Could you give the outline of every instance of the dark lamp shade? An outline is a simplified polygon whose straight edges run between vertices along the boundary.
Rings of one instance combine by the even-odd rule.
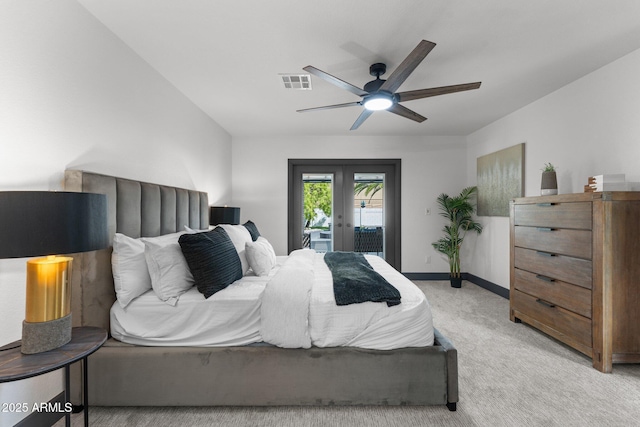
[[[210,206],[210,214],[209,221],[210,225],[227,224],[232,224],[236,225],[240,223],[240,207],[214,206]]]
[[[108,247],[109,243],[107,228],[107,204],[106,195],[90,193],[37,191],[9,191],[0,193],[0,258],[15,258],[75,253],[95,250]]]

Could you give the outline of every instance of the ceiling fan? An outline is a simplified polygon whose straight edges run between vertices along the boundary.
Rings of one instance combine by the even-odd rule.
[[[377,78],[365,84],[363,89],[355,86],[321,70],[309,65],[304,70],[339,87],[362,97],[361,101],[297,110],[299,112],[306,112],[354,106],[364,106],[364,109],[352,126],[350,130],[356,130],[374,111],[385,110],[420,123],[426,120],[425,117],[403,106],[401,102],[480,88],[481,82],[470,83],[400,92],[395,92],[437,44],[428,41],[422,40],[417,46],[391,74],[387,80],[379,79],[386,71],[386,63],[376,63],[370,66],[370,74]]]

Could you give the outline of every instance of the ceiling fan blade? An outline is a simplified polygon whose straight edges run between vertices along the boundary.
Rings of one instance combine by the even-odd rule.
[[[394,113],[401,116],[415,121],[420,123],[428,119],[427,118],[397,103],[391,106],[387,111]]]
[[[310,108],[305,109],[297,110],[297,112],[305,112],[322,110],[340,108],[345,107],[358,106],[362,105],[360,100],[355,102],[345,103],[341,104],[337,104],[325,106]]]
[[[359,128],[359,126],[374,112],[371,110],[363,109],[363,111],[354,123],[350,129],[351,130],[355,130]]]
[[[380,90],[384,90],[392,93],[396,91],[400,86],[429,53],[437,44],[424,40],[422,40],[417,46],[393,72],[380,88]]]
[[[368,95],[368,92],[338,78],[314,67],[310,65],[302,69],[314,75],[323,79],[328,82],[333,84],[339,87],[355,94],[362,97]]]
[[[407,101],[429,97],[464,91],[476,89],[480,88],[481,82],[471,83],[447,86],[432,88],[409,91],[396,93],[399,102]]]

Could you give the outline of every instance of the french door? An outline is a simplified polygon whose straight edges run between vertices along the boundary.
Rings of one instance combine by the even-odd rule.
[[[320,252],[337,251],[354,251],[382,256],[393,267],[400,268],[400,159],[320,159],[290,159],[289,165],[288,232],[288,251],[308,247]]]

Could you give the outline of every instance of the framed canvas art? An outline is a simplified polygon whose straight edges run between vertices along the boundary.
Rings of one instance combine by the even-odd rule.
[[[486,155],[477,158],[477,182],[478,192],[477,215],[482,216],[509,216],[509,201],[524,194],[524,142],[511,147]]]

